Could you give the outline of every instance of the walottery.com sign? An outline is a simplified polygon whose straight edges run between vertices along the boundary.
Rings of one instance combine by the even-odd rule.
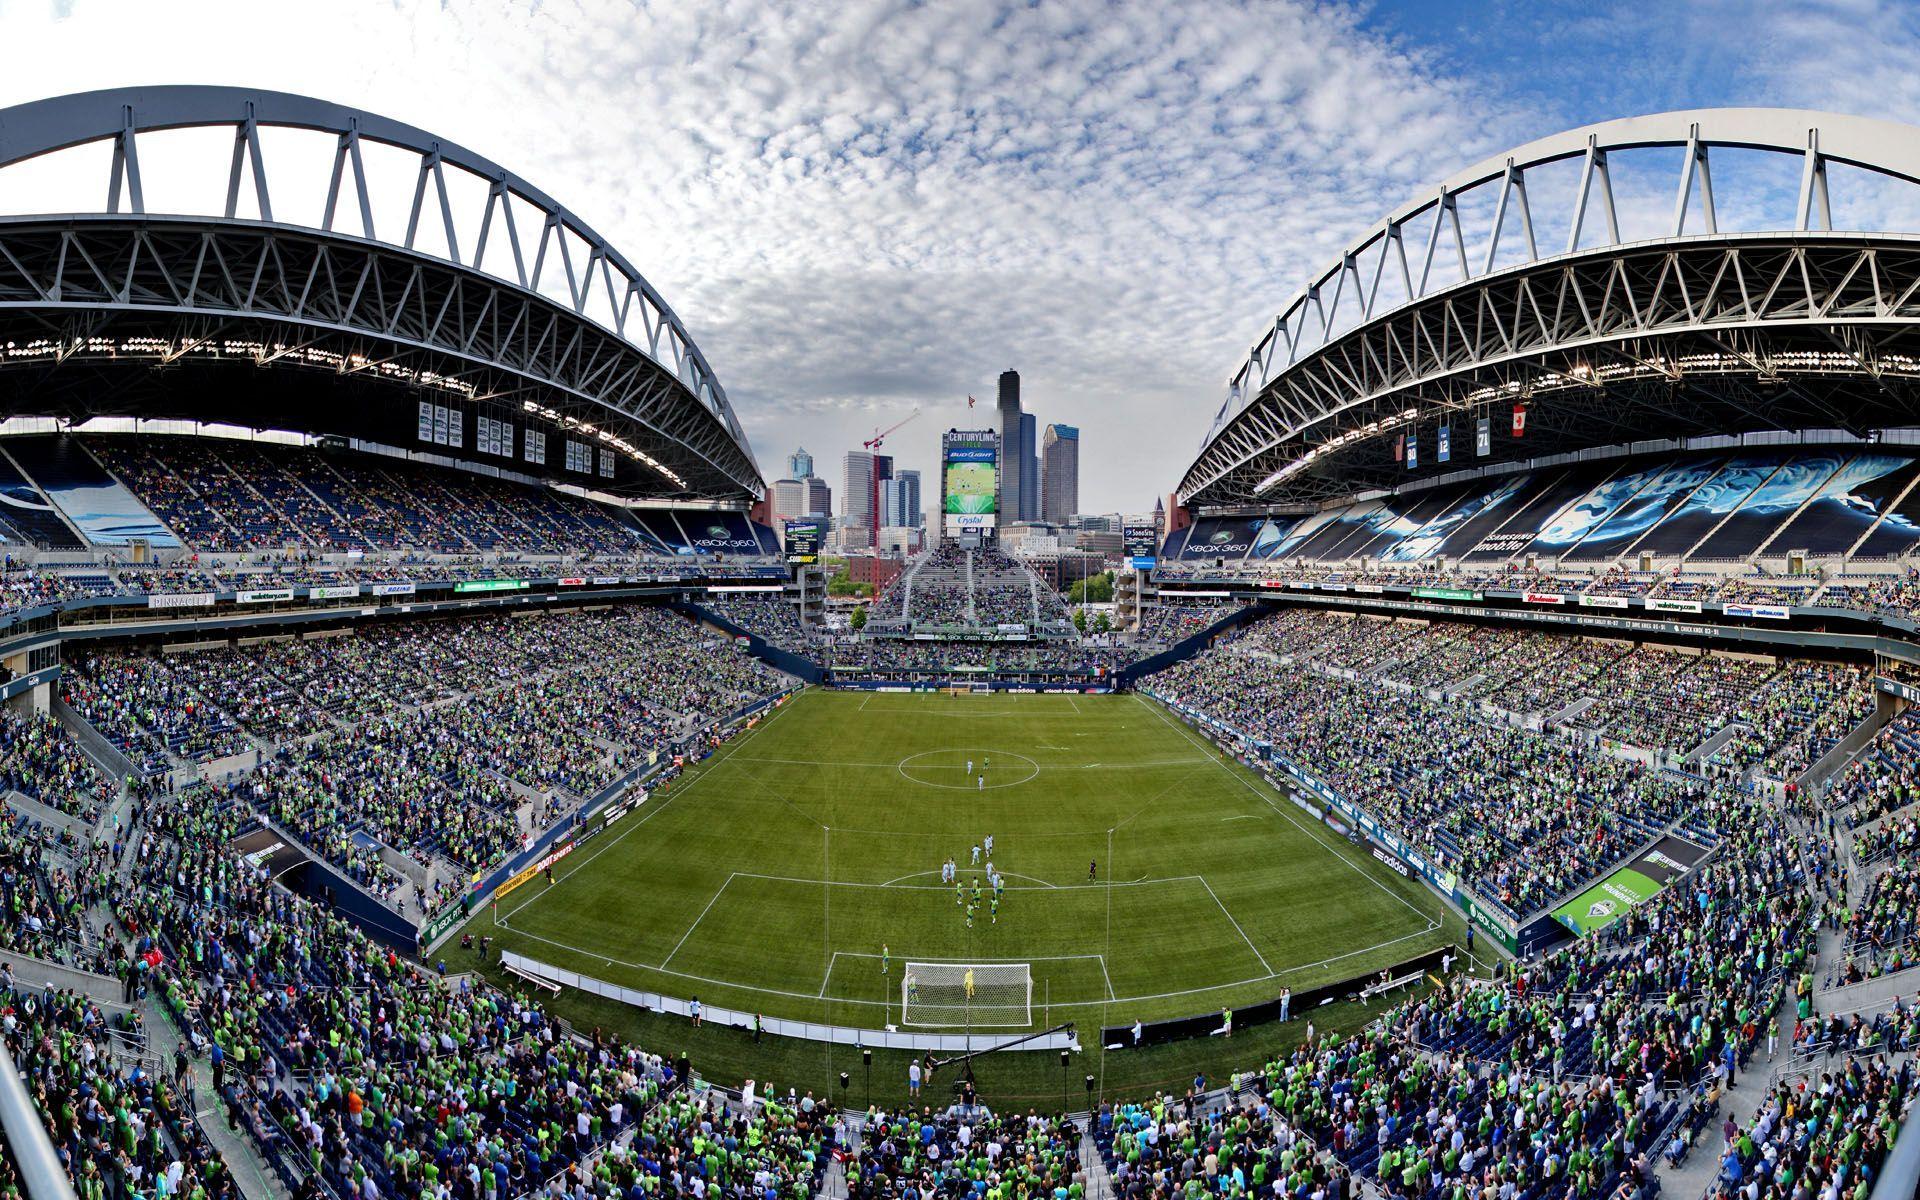
[[[1634,907],[1658,894],[1669,882],[1688,871],[1706,855],[1707,849],[1682,838],[1667,835],[1630,863],[1620,868],[1554,911],[1554,916],[1577,934],[1583,936],[1605,927]]]

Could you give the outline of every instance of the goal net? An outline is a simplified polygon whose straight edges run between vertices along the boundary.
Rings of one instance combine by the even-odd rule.
[[[905,1025],[952,1027],[1025,1027],[1031,1025],[1032,974],[1028,963],[997,963],[907,962],[902,978],[901,1022]]]

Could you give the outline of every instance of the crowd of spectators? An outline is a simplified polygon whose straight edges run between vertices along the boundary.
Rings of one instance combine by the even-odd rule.
[[[1863,669],[1813,662],[1794,662],[1786,665],[1773,680],[1734,710],[1731,721],[1740,728],[1733,738],[1716,750],[1710,762],[1738,771],[1755,768],[1766,777],[1782,780],[1794,778],[1829,752],[1843,737],[1874,712],[1875,702],[1871,679]]]
[[[1237,603],[1229,600],[1186,600],[1162,596],[1158,602],[1141,608],[1134,635],[1136,641],[1170,645],[1205,631],[1239,607]]]
[[[876,1110],[867,1115],[859,1150],[846,1165],[847,1193],[851,1200],[907,1200],[914,1197],[972,1195],[995,1198],[1077,1196],[1086,1190],[1079,1154],[1080,1128],[1060,1114],[995,1115],[979,1105],[968,1105],[937,1113],[929,1109],[895,1114]]]
[[[73,707],[148,775],[159,776],[257,741],[262,762],[235,785],[237,794],[383,901],[432,908],[449,880],[497,865],[601,788],[788,684],[729,642],[670,609],[629,605],[589,611],[463,617],[358,629],[344,636],[295,639],[174,654],[116,651],[91,656],[67,693]],[[49,735],[45,744],[70,748],[72,743]]]
[[[12,790],[51,808],[89,823],[99,818],[106,797],[116,789],[53,717],[43,714],[25,715],[0,707],[0,788]]]
[[[1150,678],[1144,685],[1155,693],[1225,724],[1317,777],[1459,875],[1487,899],[1515,916],[1542,908],[1581,885],[1597,871],[1700,805],[1706,784],[1630,764],[1598,748],[1486,719],[1451,706],[1309,671],[1296,670],[1236,645],[1205,652]],[[1256,629],[1254,643],[1268,640]]]
[[[1729,1120],[1729,1135],[1718,1178],[1707,1200],[1792,1200],[1797,1197],[1865,1197],[1883,1166],[1913,1095],[1916,1069],[1911,1058],[1896,1066],[1885,1058],[1855,1059],[1814,1076],[1782,1079],[1746,1121]]]
[[[552,489],[516,484],[467,472],[358,455],[327,455],[308,448],[186,437],[128,438],[101,437],[87,445],[192,549],[204,552],[243,552],[263,548],[305,547],[321,552],[414,550],[437,553],[471,553],[513,550],[538,554],[630,554],[661,549],[605,507]]]
[[[1634,746],[1681,753],[1695,749],[1718,732],[1776,673],[1772,662],[1711,654],[1695,655],[1641,647],[1611,663],[1603,674],[1591,680],[1589,691],[1597,703],[1576,718],[1578,724]]]

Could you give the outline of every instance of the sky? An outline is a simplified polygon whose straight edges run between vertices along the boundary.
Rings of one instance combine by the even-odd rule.
[[[1679,108],[1742,104],[1821,108],[1920,122],[1920,6],[1877,0],[1792,4],[1585,2],[1328,3],[834,0],[830,3],[394,2],[0,0],[0,106],[89,89],[171,81],[263,87],[315,95],[405,120],[497,160],[566,204],[624,251],[678,312],[729,393],[769,481],[802,443],[837,488],[841,453],[920,408],[888,445],[900,464],[933,473],[940,431],[986,415],[1000,370],[1019,369],[1029,412],[1081,428],[1081,510],[1144,512],[1179,480],[1249,347],[1306,279],[1387,211],[1465,165],[1538,136],[1607,118]],[[0,210],[23,201],[0,174]]]

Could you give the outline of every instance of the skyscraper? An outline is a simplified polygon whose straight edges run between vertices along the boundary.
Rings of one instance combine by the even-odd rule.
[[[866,530],[867,545],[871,545],[871,532],[874,528],[875,468],[874,455],[864,450],[846,451],[843,463],[844,484],[841,496],[842,510],[841,523],[843,527],[856,527]]]
[[[902,470],[896,477],[883,481],[880,527],[919,527],[924,521],[921,502],[921,476],[918,470]]]
[[[788,478],[795,480],[806,480],[814,475],[814,459],[803,447],[795,450],[789,457],[789,469]]]
[[[772,516],[776,523],[789,519],[809,515],[807,504],[807,486],[805,482],[797,479],[782,479],[774,482],[771,489],[771,504]]]
[[[799,481],[805,486],[806,496],[806,505],[802,515],[823,517],[830,517],[832,512],[831,488],[827,482],[816,475]]]
[[[889,455],[876,454],[872,454],[873,469],[872,492],[870,509],[874,518],[872,525],[875,532],[883,522],[882,493],[884,485],[893,478],[893,458]]]
[[[1001,523],[1010,523],[1021,518],[1022,479],[1026,456],[1021,452],[1022,417],[1019,374],[1010,368],[999,376],[997,411],[1001,450],[998,486],[997,509]]]
[[[1075,427],[1056,423],[1047,426],[1043,442],[1041,476],[1042,511],[1040,520],[1063,525],[1078,511],[1079,430]]]
[[[1041,477],[1036,444],[1038,427],[1035,415],[1022,411],[1018,452],[1021,457],[1019,520],[1032,521],[1040,519],[1040,499]]]

